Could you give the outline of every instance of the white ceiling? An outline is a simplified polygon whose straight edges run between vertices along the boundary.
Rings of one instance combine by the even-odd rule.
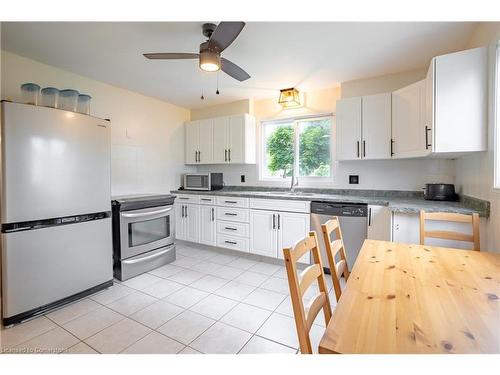
[[[105,23],[3,22],[2,27],[2,49],[85,76],[189,108],[195,108],[249,98],[265,98],[275,96],[280,88],[296,87],[304,91],[337,86],[342,82],[408,70],[425,66],[432,56],[464,48],[477,23],[378,23],[322,22],[308,23],[249,22],[234,43],[223,53],[224,57],[238,64],[253,77],[242,83],[220,73],[220,95],[215,96],[216,74],[199,71],[197,60],[159,61],[146,60],[141,54],[147,52],[198,52],[199,44],[205,40],[201,32],[202,22],[123,23]],[[206,100],[199,99],[203,87]]]

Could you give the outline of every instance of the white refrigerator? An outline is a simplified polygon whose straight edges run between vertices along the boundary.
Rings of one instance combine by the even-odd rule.
[[[1,107],[1,251],[2,273],[2,315],[4,326],[17,323],[112,285],[113,276],[112,263],[111,195],[110,180],[110,122],[99,118],[56,109],[3,101]]]

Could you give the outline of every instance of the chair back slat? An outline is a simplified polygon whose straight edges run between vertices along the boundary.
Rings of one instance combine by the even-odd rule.
[[[471,242],[473,246],[473,250],[480,251],[479,217],[480,216],[476,213],[469,215],[445,212],[426,212],[422,210],[420,213],[420,244],[425,245],[425,238],[431,238],[447,240],[453,240],[467,242]],[[464,233],[455,231],[441,230],[426,230],[426,221],[441,221],[471,224],[472,228],[472,234]]]
[[[313,282],[317,280],[321,275],[322,271],[317,263],[307,267],[300,275],[300,286],[299,284],[301,298],[309,288]]]
[[[326,302],[327,294],[322,291],[313,298],[305,309],[306,313],[306,326],[308,331],[310,330],[320,310],[322,309]]]
[[[312,325],[321,309],[323,309],[326,327],[331,318],[332,313],[328,295],[328,291],[323,271],[323,266],[315,232],[310,232],[308,237],[299,241],[291,248],[284,248],[283,250],[292,304],[300,349],[302,354],[312,354],[313,351],[309,334]],[[302,296],[315,280],[319,287],[319,292],[305,310]],[[313,264],[305,269],[299,277],[297,270],[297,261],[308,252],[312,253]]]
[[[346,281],[350,273],[348,268],[343,239],[338,217],[336,215],[322,225],[323,238],[324,242],[334,288],[337,301],[340,299],[342,292],[340,283],[340,279],[343,275]],[[335,258],[337,254],[340,254],[340,260],[337,262]],[[336,235],[335,238],[332,242],[332,234]]]

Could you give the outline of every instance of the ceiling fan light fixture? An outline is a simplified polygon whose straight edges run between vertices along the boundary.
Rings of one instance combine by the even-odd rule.
[[[284,89],[280,90],[280,94],[278,102],[280,104],[285,108],[288,108],[299,107],[301,104],[299,92],[296,88],[286,88],[288,89]]]
[[[199,65],[200,69],[205,70],[203,71],[214,72],[220,70],[221,67],[221,63],[220,56],[217,52],[207,51],[202,51],[201,53],[200,51],[199,61]]]

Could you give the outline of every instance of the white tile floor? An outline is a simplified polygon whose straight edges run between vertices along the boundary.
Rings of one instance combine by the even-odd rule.
[[[179,243],[177,247],[177,260],[173,263],[121,283],[117,282],[111,288],[32,320],[0,331],[0,352],[10,353],[162,353],[166,354],[233,353],[298,353],[298,344],[284,267],[272,260],[224,250]],[[325,328],[321,312],[311,331],[312,345],[316,347]],[[335,304],[331,280],[327,274],[331,303]],[[314,295],[314,288],[306,297]]]

